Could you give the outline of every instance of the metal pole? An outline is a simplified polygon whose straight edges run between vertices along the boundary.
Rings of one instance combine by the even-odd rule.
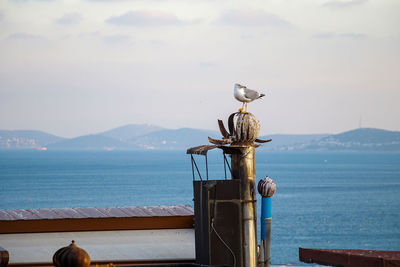
[[[255,207],[256,199],[255,172],[255,151],[254,146],[248,146],[240,149],[241,153],[231,155],[232,179],[240,179],[241,183],[241,191],[243,230],[242,242],[243,250],[242,261],[244,267],[257,267],[256,246],[257,248],[256,239],[256,211]]]
[[[271,233],[271,198],[268,198],[262,197],[261,218],[261,235],[263,250],[263,266],[268,267],[270,267],[271,262],[270,259],[270,255]]]
[[[271,213],[272,208],[271,202],[272,202],[271,198],[274,194],[276,190],[276,184],[272,179],[267,176],[259,181],[258,186],[258,191],[262,197],[261,216],[261,241],[262,243],[261,250],[263,250],[261,253],[261,267],[270,267],[271,261],[270,249],[271,241],[271,222],[272,218]]]
[[[206,172],[207,182],[209,178],[208,173],[208,162],[207,153],[205,156],[206,170]]]

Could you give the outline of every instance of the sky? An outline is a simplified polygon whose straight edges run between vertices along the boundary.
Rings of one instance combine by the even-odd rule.
[[[248,104],[248,110],[261,121],[261,134],[278,134],[337,133],[361,127],[372,127],[400,131],[400,0],[253,0],[249,1],[211,0],[0,0],[0,128],[9,130],[26,129],[40,130],[64,137],[72,137],[100,132],[131,123],[149,123],[172,129],[186,127],[217,130],[217,119],[225,120],[242,106],[233,96],[234,83],[240,83],[267,95],[263,99]]]

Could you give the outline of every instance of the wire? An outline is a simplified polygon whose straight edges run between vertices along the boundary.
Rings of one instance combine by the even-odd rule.
[[[233,257],[234,263],[233,267],[236,267],[236,258],[234,252],[232,250],[227,244],[221,237],[216,230],[214,226],[214,218],[212,218],[211,227],[215,233],[222,243],[226,246],[232,255]]]

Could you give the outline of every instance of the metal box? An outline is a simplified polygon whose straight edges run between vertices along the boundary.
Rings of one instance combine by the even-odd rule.
[[[242,267],[242,229],[241,212],[242,214],[240,195],[240,180],[213,180],[193,181],[194,193],[195,231],[196,263],[207,265],[230,265],[236,267]]]

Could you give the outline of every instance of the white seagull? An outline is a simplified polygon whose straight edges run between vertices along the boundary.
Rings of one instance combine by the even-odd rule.
[[[248,89],[246,88],[248,87],[236,83],[234,87],[234,95],[237,100],[243,103],[242,108],[239,109],[240,112],[243,113],[247,113],[247,103],[251,102],[257,99],[261,98],[266,95],[265,94],[261,94],[254,90]],[[245,111],[243,112],[243,111],[245,107]]]

